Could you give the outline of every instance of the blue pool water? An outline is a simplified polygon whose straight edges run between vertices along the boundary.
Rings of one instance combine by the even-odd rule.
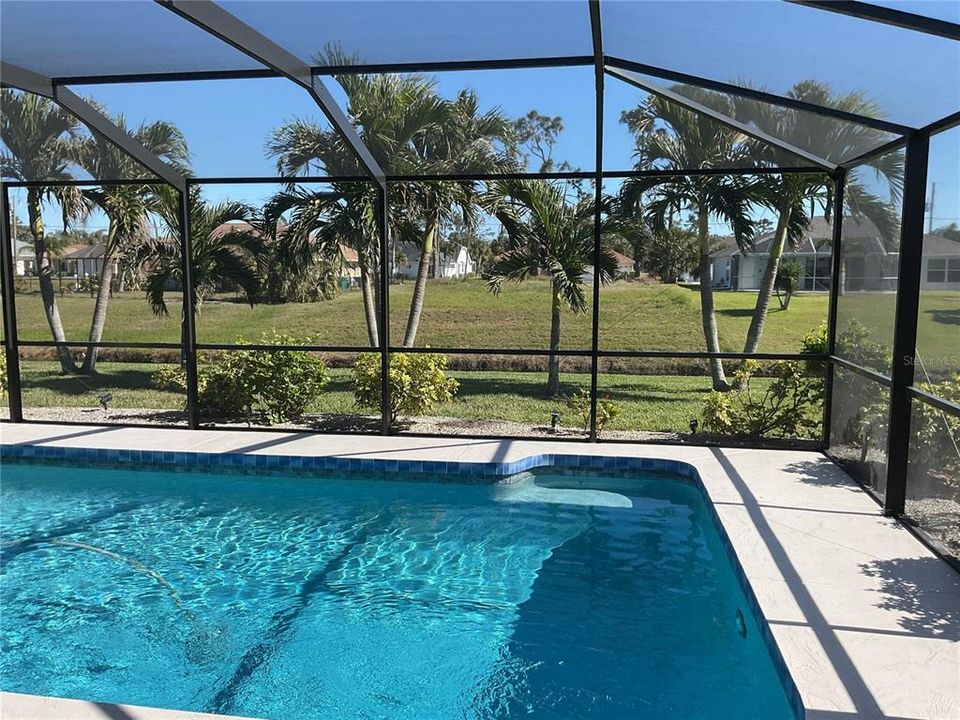
[[[636,474],[626,477],[540,472],[503,485],[387,481],[346,476],[318,478],[98,469],[7,463],[2,467],[2,690],[288,720],[342,719],[645,718],[793,718],[789,703],[698,489],[679,478]],[[746,638],[738,631],[737,610],[745,617]]]

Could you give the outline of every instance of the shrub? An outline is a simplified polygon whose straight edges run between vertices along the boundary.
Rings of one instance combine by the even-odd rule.
[[[827,355],[829,351],[829,345],[827,331],[827,325],[823,323],[815,329],[809,332],[803,337],[801,351],[801,355]],[[826,361],[807,360],[806,363],[807,368],[810,372],[823,373],[826,367]]]
[[[389,376],[390,394],[390,422],[395,423],[398,417],[423,415],[437,404],[450,401],[460,386],[455,379],[446,377],[447,359],[446,355],[395,353],[390,356]],[[358,356],[354,368],[354,393],[356,402],[359,407],[382,411],[381,400],[381,355],[374,353],[365,353]]]
[[[238,350],[224,352],[211,357],[201,357],[198,368],[198,406],[201,413],[214,418],[243,417],[258,414],[269,424],[282,423],[300,418],[318,397],[329,378],[324,360],[303,351],[293,350],[259,351]],[[153,373],[153,384],[157,389],[175,392],[186,392],[186,374],[181,366],[166,366]],[[289,336],[275,333],[263,336],[262,345],[299,345],[308,343]]]
[[[838,332],[836,338],[837,355],[842,355],[850,361],[865,367],[880,369],[888,369],[891,363],[891,352],[889,348],[880,343],[871,340],[873,330],[855,319],[851,319]]]
[[[591,401],[590,392],[581,387],[576,394],[567,400],[566,406],[579,416],[585,433],[589,432],[591,409]],[[609,398],[598,398],[597,405],[596,430],[598,435],[617,417],[622,413],[622,406]]]
[[[0,348],[0,399],[6,398],[8,391],[8,380],[6,358],[6,353]]]
[[[165,365],[156,370],[152,377],[152,384],[158,390],[170,392],[185,393],[187,388],[186,373],[182,365]]]
[[[754,439],[765,437],[800,438],[815,438],[819,430],[820,420],[815,411],[821,404],[823,392],[823,382],[821,376],[808,372],[803,363],[792,361],[779,361],[773,364],[773,379],[763,381],[764,390],[755,389],[754,377],[760,368],[758,361],[747,360],[733,375],[734,389],[728,392],[711,392],[703,403],[703,428],[708,432]]]
[[[925,402],[914,399],[910,430],[915,444],[910,457],[911,462],[924,472],[937,472],[950,485],[960,492],[960,420]],[[919,382],[918,387],[922,390],[956,404],[960,404],[960,373],[956,373],[953,377],[938,383]]]

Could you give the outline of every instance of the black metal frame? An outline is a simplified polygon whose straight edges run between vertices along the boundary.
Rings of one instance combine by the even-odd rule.
[[[960,114],[954,114],[914,132],[908,137],[898,139],[844,163],[841,168],[843,173],[884,154],[905,148],[905,170],[900,231],[900,249],[893,339],[892,364],[889,375],[837,355],[836,337],[837,295],[840,288],[840,266],[842,262],[842,228],[835,226],[834,247],[834,287],[831,300],[829,345],[830,359],[827,406],[832,402],[832,376],[835,368],[843,368],[889,391],[890,397],[886,454],[886,478],[883,496],[875,496],[886,515],[900,517],[904,516],[907,495],[913,403],[918,402],[929,405],[952,417],[960,418],[960,406],[916,387],[914,374],[917,346],[917,330],[920,308],[926,187],[930,137],[960,124]],[[949,555],[937,541],[920,528],[910,526],[912,532],[943,557],[949,559]],[[829,424],[824,433],[827,454],[844,467],[846,462],[830,451]],[[841,220],[843,214],[838,212],[837,221]]]
[[[392,434],[397,430],[390,425],[389,363],[391,354],[402,352],[455,355],[581,358],[590,360],[591,412],[590,428],[587,437],[554,437],[545,439],[560,442],[596,442],[619,443],[632,441],[596,437],[596,412],[600,360],[612,358],[635,359],[737,360],[752,359],[766,361],[786,360],[827,361],[828,356],[787,353],[760,353],[602,349],[599,345],[599,307],[602,296],[598,274],[594,273],[591,343],[589,348],[551,350],[542,348],[403,347],[389,343],[389,299],[390,277],[388,237],[388,191],[378,187],[380,202],[380,270],[379,343],[376,347],[353,345],[290,345],[211,343],[198,341],[193,311],[193,286],[189,232],[190,188],[211,182],[205,178],[188,178],[186,193],[181,194],[181,242],[183,249],[183,313],[181,342],[129,342],[70,340],[61,343],[49,340],[20,340],[16,332],[15,299],[6,297],[14,289],[11,243],[4,241],[7,257],[1,257],[4,294],[4,343],[8,358],[10,419],[19,422],[46,424],[43,420],[23,419],[20,398],[19,348],[28,347],[86,347],[181,351],[186,361],[187,379],[187,428],[212,427],[201,419],[197,404],[197,357],[199,352],[242,350],[269,352],[288,350],[327,353],[379,353],[381,357],[381,392],[383,396],[380,434]],[[648,175],[667,177],[683,174],[756,174],[754,167],[727,170],[697,169],[684,172],[668,171],[626,171],[586,173],[528,173],[525,177],[546,180],[588,176],[596,183],[596,197],[594,261],[599,264],[602,182],[604,177],[626,177]],[[88,186],[119,184],[152,184],[154,179],[100,182],[90,180],[54,182],[18,181],[0,183],[5,212],[1,224],[5,238],[9,237],[9,190],[16,188],[63,185]],[[328,182],[341,181],[336,178],[279,178],[258,177],[241,179],[251,183]],[[502,175],[457,175],[429,181],[458,182],[499,179]],[[784,444],[777,441],[765,441],[754,443],[736,443],[738,447],[775,447]],[[444,437],[436,434],[402,432],[405,436]],[[823,172],[817,168],[796,168],[789,172]],[[159,427],[151,424],[115,423],[135,427]],[[484,438],[489,436],[464,434],[457,437]],[[717,445],[714,441],[705,440],[694,444]],[[643,442],[661,444],[668,441],[651,439]],[[602,143],[598,142],[598,162],[602,153]],[[402,181],[411,183],[415,178],[403,176]],[[360,182],[372,182],[365,178],[350,178]],[[822,442],[812,441],[816,447],[824,447]],[[503,437],[507,439],[520,439],[524,436]],[[388,175],[387,182],[399,181]],[[597,104],[602,107],[602,91]]]
[[[599,360],[607,357],[725,359],[817,359],[826,361],[826,387],[822,447],[829,448],[834,372],[840,366],[891,390],[890,432],[885,512],[896,515],[903,512],[909,445],[909,424],[912,401],[928,403],[953,416],[960,417],[960,407],[914,387],[912,364],[916,351],[916,328],[919,294],[926,170],[929,136],[960,124],[960,111],[920,128],[804,102],[777,94],[606,55],[603,49],[599,0],[589,0],[593,51],[591,55],[393,64],[310,67],[213,3],[157,0],[163,6],[262,63],[264,68],[235,71],[206,71],[47,78],[22,68],[4,66],[2,82],[51,97],[179,191],[181,195],[184,313],[181,343],[93,343],[98,347],[132,347],[183,350],[187,361],[189,426],[199,427],[196,403],[196,352],[237,348],[275,350],[272,346],[243,346],[198,342],[194,324],[189,223],[189,185],[262,183],[377,182],[380,194],[380,334],[378,347],[338,346],[298,346],[316,352],[379,352],[381,356],[383,406],[389,407],[389,354],[410,349],[392,346],[389,335],[388,182],[469,182],[509,177],[526,179],[593,180],[596,195],[594,266],[599,264],[602,184],[605,179],[691,175],[749,175],[823,172],[825,167],[835,183],[837,207],[834,218],[832,279],[828,323],[828,356],[761,354],[601,350],[599,346],[599,309],[602,298],[598,274],[594,272],[591,348],[559,351],[559,356],[591,359],[591,430],[588,440],[595,441]],[[443,176],[389,175],[381,170],[323,86],[321,77],[352,73],[434,72],[567,67],[591,67],[595,70],[596,128],[596,166],[592,171]],[[131,143],[66,86],[91,84],[264,78],[283,77],[304,87],[352,147],[365,174],[348,177],[249,177],[184,179]],[[740,96],[893,133],[891,141],[837,167],[805,156],[814,166],[771,168],[692,168],[684,170],[606,170],[603,166],[603,114],[604,74],[623,76],[624,71]],[[842,199],[847,170],[905,145],[907,154],[899,281],[895,321],[894,364],[890,377],[837,356],[836,340],[838,295],[841,290]],[[10,242],[9,189],[21,187],[60,185],[86,186],[152,183],[152,179],[120,179],[103,181],[29,182],[0,182],[3,215],[0,272],[3,283],[4,350],[8,365],[10,418],[22,420],[19,356],[20,347],[57,347],[57,342],[18,339],[16,323],[13,254]],[[790,0],[816,11],[833,12],[956,40],[960,39],[960,25],[857,1]],[[415,352],[484,355],[548,356],[550,352],[542,349],[416,348]],[[384,412],[380,432],[390,433],[388,413]],[[70,342],[63,345],[90,346],[89,342]]]

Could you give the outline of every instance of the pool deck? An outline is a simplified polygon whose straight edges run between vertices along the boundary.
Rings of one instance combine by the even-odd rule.
[[[893,720],[947,720],[960,718],[960,576],[895,521],[882,516],[876,503],[830,460],[815,452],[704,448],[654,445],[562,443],[529,441],[327,435],[281,432],[249,432],[2,424],[0,443],[57,447],[147,450],[476,463],[506,463],[541,454],[661,458],[689,463],[696,468],[747,577],[804,704],[808,720],[842,720],[886,718]],[[75,720],[197,720],[214,716],[4,694],[0,694],[0,716],[5,720],[68,718]]]

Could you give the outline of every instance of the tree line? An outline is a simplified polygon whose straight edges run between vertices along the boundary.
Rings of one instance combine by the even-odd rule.
[[[828,217],[842,206],[826,174],[686,175],[629,178],[601,203],[599,264],[594,268],[596,194],[575,181],[529,180],[391,182],[388,225],[392,243],[410,243],[420,254],[402,345],[414,346],[427,293],[430,265],[447,228],[476,240],[494,217],[499,232],[484,260],[483,275],[491,292],[538,275],[551,285],[551,323],[548,391],[558,393],[562,311],[585,312],[589,305],[583,279],[592,270],[604,284],[617,275],[615,250],[630,251],[637,265],[671,283],[689,271],[698,276],[703,334],[707,352],[720,352],[709,267],[715,240],[709,229],[714,220],[729,226],[740,249],[749,249],[769,222],[756,217],[760,210],[775,216],[774,233],[743,352],[757,351],[784,250],[800,239],[816,207]],[[379,343],[379,203],[374,183],[343,179],[314,187],[290,182],[258,209],[239,201],[207,202],[196,185],[190,189],[194,309],[201,311],[205,299],[226,281],[240,288],[250,303],[314,299],[333,293],[346,248],[356,256],[368,341]],[[146,296],[155,314],[168,315],[166,292],[182,283],[179,199],[172,187],[149,184],[82,188],[51,185],[27,188],[27,225],[35,254],[41,299],[63,372],[93,374],[109,302],[114,259],[123,253],[144,267]],[[348,96],[346,112],[366,146],[390,175],[501,174],[539,165],[541,171],[572,168],[552,157],[563,119],[532,112],[515,120],[496,109],[483,112],[476,92],[465,89],[452,98],[442,98],[431,76],[349,74],[336,77]],[[144,177],[140,167],[108,143],[84,131],[73,117],[45,98],[3,89],[0,161],[5,178],[51,181],[70,179],[78,168],[100,180]],[[651,95],[620,117],[633,136],[636,169],[676,170],[797,165],[792,155],[662,98]],[[79,365],[68,351],[53,286],[51,252],[41,217],[46,203],[57,203],[67,225],[97,209],[108,219],[102,270],[85,353]],[[801,147],[813,147],[825,159],[837,161],[883,143],[878,131],[781,107],[699,90],[692,98]],[[340,135],[310,118],[296,118],[275,129],[264,146],[279,174],[362,178],[363,170]],[[154,154],[189,174],[189,154],[183,133],[163,120],[130,128],[122,115],[113,119]],[[846,211],[868,215],[888,238],[896,237],[896,218],[879,192],[854,181],[847,185]],[[789,91],[797,99],[879,117],[880,109],[860,93],[836,95],[820,83],[806,81]],[[892,152],[869,162],[894,197],[902,186],[902,156]],[[714,389],[729,389],[721,360],[710,360]],[[165,232],[149,234],[148,224],[159,221]]]

